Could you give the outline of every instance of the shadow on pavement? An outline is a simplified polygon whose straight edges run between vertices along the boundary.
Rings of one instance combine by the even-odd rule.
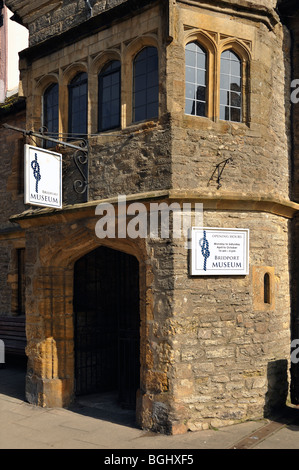
[[[73,412],[84,416],[107,421],[117,424],[130,427],[139,428],[136,423],[135,415],[135,411],[121,408],[117,401],[117,396],[111,393],[109,394],[96,394],[85,396],[77,397],[75,401],[68,409]],[[27,401],[25,395],[26,359],[15,357],[6,357],[6,363],[0,369],[0,394],[25,401]]]
[[[6,395],[16,399],[25,400],[25,387],[26,365],[27,362],[25,358],[24,359],[19,357],[7,356],[5,364],[1,364],[0,371],[0,394]]]

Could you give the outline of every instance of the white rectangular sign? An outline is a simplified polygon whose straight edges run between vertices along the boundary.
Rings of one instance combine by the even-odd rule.
[[[29,145],[25,145],[25,160],[24,158],[25,168],[24,172],[25,176],[25,204],[56,208],[62,208],[62,155],[48,150]]]
[[[249,229],[203,228],[192,227],[191,232],[191,275],[246,275],[249,271]]]

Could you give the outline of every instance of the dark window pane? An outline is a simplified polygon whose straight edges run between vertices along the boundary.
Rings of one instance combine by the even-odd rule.
[[[58,84],[53,84],[48,87],[43,96],[43,125],[47,133],[52,137],[58,139]],[[45,141],[43,145],[47,148],[52,147],[54,144],[50,141]]]
[[[134,120],[137,121],[141,121],[146,119],[145,107],[140,107],[136,108],[135,106],[135,113]]]
[[[147,102],[149,103],[158,102],[158,87],[152,87],[147,90]]]
[[[69,87],[69,132],[74,137],[82,135],[86,135],[87,131],[87,73],[80,73],[70,82]]]
[[[140,51],[135,58],[133,66],[133,117],[134,121],[139,121],[156,117],[158,116],[159,87],[158,86],[159,81],[158,72],[158,56],[157,49],[153,47],[147,47]]]
[[[231,111],[231,121],[235,121],[240,122],[241,120],[241,109],[239,108],[233,108],[232,106]]]
[[[142,90],[142,91],[135,93],[135,105],[136,107],[145,106],[146,104],[146,90]]]
[[[158,114],[158,104],[159,103],[156,102],[148,104],[147,115],[146,119],[147,118],[148,119],[156,117]]]
[[[98,78],[98,90],[99,95],[98,104],[98,130],[101,131],[115,128],[120,126],[120,74],[121,70],[119,61],[111,61],[101,71]],[[111,117],[113,114],[113,120]]]
[[[199,102],[197,102],[197,106],[196,113],[197,116],[205,116],[205,103]]]
[[[205,102],[206,94],[206,88],[202,86],[198,86],[196,92],[196,98],[197,100]]]
[[[231,92],[230,95],[231,95],[230,100],[230,105],[236,107],[241,107],[241,94],[239,93]]]

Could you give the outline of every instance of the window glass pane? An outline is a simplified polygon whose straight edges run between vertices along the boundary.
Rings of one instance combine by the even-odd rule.
[[[204,86],[206,82],[206,74],[205,70],[203,70],[199,69],[198,71],[197,69],[197,84],[202,85]]]
[[[196,98],[197,100],[205,102],[206,94],[206,88],[202,86],[198,86],[196,92]]]
[[[196,53],[192,51],[186,50],[186,65],[187,65],[195,67],[196,65]]]
[[[226,107],[222,105],[220,105],[220,118],[221,120],[225,120],[225,111]]]
[[[69,133],[74,134],[73,138],[80,135],[86,135],[87,131],[87,73],[80,73],[69,83]]]
[[[239,108],[233,108],[232,106],[231,111],[231,121],[235,121],[240,122],[241,120],[241,109]]]
[[[43,125],[47,133],[52,137],[58,139],[58,84],[53,84],[48,87],[43,96]],[[50,141],[44,141],[44,146],[47,148],[52,147],[54,144]]]
[[[146,119],[145,107],[135,107],[135,121],[141,121]]]
[[[232,92],[231,91],[230,96],[231,94],[230,101],[231,106],[237,107],[241,107],[241,94],[239,93]]]
[[[225,90],[221,90],[220,93],[220,104],[225,105],[229,104],[229,92]]]
[[[206,68],[206,54],[203,52],[197,54],[197,67],[201,68],[205,70]]]
[[[206,108],[206,53],[195,41],[186,45],[186,54],[185,77],[185,113],[188,114],[201,116],[205,116]]]
[[[199,102],[197,102],[196,115],[199,116],[205,116],[205,103]]]
[[[101,131],[119,127],[120,123],[120,61],[111,61],[101,71],[98,78],[98,91],[99,95],[98,100],[98,130]]]
[[[142,90],[142,91],[135,93],[135,105],[136,107],[145,106],[146,104],[146,90]]]
[[[156,117],[158,114],[158,104],[159,103],[156,102],[148,104],[147,111],[147,116],[146,118],[148,119]]]
[[[230,72],[230,61],[228,60],[221,59],[221,69],[222,73],[229,74]]]
[[[189,98],[194,99],[195,97],[195,86],[194,84],[186,83],[186,98]]]
[[[150,103],[157,102],[158,94],[158,87],[152,87],[147,90],[147,102]]]
[[[185,102],[185,113],[188,114],[195,114],[194,109],[194,100],[192,100],[186,99]]]
[[[223,89],[227,90],[230,89],[230,79],[229,75],[223,74],[221,74],[220,79],[220,88]]]
[[[189,82],[195,83],[195,81],[196,73],[195,75],[196,69],[193,67],[186,66],[186,81]]]
[[[222,53],[221,59],[220,82],[220,119],[235,121],[241,122],[242,116],[241,73],[241,62],[237,55],[231,51],[227,50]]]
[[[158,85],[159,81],[158,70],[158,56],[157,49],[153,47],[146,47],[140,52],[139,52],[135,58],[133,66],[133,117],[134,121],[138,121],[156,117],[158,116],[159,89]]]

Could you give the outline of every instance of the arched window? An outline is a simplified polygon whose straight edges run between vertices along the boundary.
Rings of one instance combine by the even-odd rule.
[[[158,61],[158,55],[156,47],[146,47],[139,52],[135,58],[133,66],[133,121],[135,122],[158,117],[159,99],[159,84]]]
[[[206,116],[206,79],[207,59],[207,55],[204,49],[199,46],[197,42],[191,42],[186,45],[185,52],[185,113],[191,115],[202,116]]]
[[[52,137],[56,139],[58,138],[58,84],[54,83],[49,86],[45,91],[43,95],[43,126],[45,129],[45,133]],[[46,148],[54,146],[52,142],[44,140],[44,145]]]
[[[76,75],[70,83],[68,87],[69,91],[69,119],[68,132],[73,135],[77,137],[83,136],[87,134],[87,74],[83,72]]]
[[[101,71],[98,77],[98,87],[99,97],[98,102],[99,106],[98,111],[98,130],[102,131],[119,127],[120,125],[120,103],[121,67],[119,61],[111,61]]]
[[[223,120],[242,122],[242,76],[241,61],[237,55],[230,50],[226,50],[221,55],[220,82],[220,119]]]

